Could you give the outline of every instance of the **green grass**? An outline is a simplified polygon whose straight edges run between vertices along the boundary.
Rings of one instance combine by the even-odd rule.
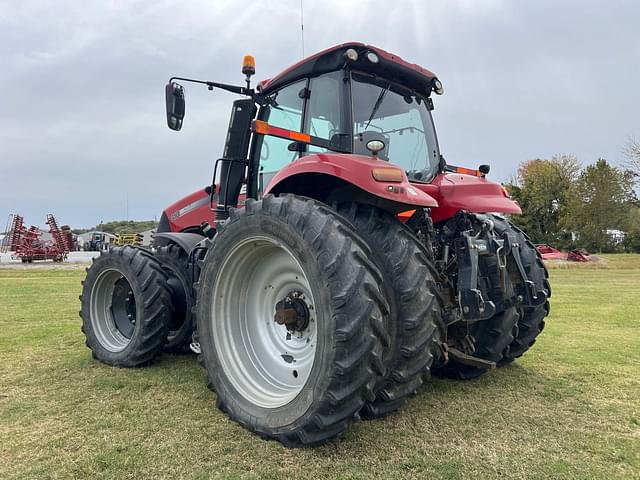
[[[266,478],[608,478],[640,479],[640,255],[605,256],[605,265],[552,269],[552,315],[536,346],[515,364],[470,382],[437,380],[423,387],[402,411],[383,420],[353,423],[344,438],[314,450],[287,450],[275,442],[264,441],[235,424],[214,407],[214,396],[205,387],[202,370],[191,356],[166,356],[154,367],[136,370],[111,369],[92,360],[81,333],[78,315],[82,270],[0,269],[0,478]]]

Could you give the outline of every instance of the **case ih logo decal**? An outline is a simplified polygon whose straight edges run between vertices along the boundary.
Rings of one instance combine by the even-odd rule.
[[[209,197],[204,197],[176,211],[171,214],[171,220],[174,221],[186,214],[198,208],[203,205],[207,204],[209,201]]]

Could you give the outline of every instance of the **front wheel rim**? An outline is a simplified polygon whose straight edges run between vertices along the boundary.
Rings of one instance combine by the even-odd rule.
[[[239,243],[227,254],[221,266],[215,282],[211,308],[211,330],[218,357],[225,374],[235,389],[248,401],[262,408],[278,408],[292,401],[304,388],[310,376],[317,349],[317,320],[313,295],[306,275],[295,255],[286,246],[274,239],[263,236],[253,236]],[[278,302],[293,296],[304,303],[308,317],[306,322],[295,327],[278,324],[274,319]]]
[[[99,274],[91,290],[90,299],[90,322],[96,337],[103,348],[114,353],[123,351],[129,344],[134,333],[136,321],[136,305],[133,290],[128,280],[120,271],[113,269],[106,269]]]

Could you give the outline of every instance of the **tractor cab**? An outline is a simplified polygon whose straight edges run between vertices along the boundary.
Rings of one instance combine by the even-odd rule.
[[[260,83],[258,87],[262,100],[258,118],[272,126],[309,135],[309,142],[293,141],[283,137],[256,138],[256,150],[259,154],[259,183],[266,186],[277,172],[288,163],[307,155],[331,152],[372,156],[399,166],[405,171],[410,181],[429,182],[439,171],[439,151],[431,113],[433,106],[430,96],[432,91],[442,93],[442,85],[432,73],[375,47],[352,43],[337,46],[306,59],[274,78]]]
[[[379,159],[401,167],[410,181],[428,182],[439,172],[439,153],[436,135],[430,111],[432,103],[425,94],[372,73],[352,69],[351,64],[347,63],[339,70],[320,74],[314,77],[302,78],[276,90],[266,88],[258,118],[272,126],[309,135],[309,142],[274,136],[268,136],[256,139],[256,160],[259,165],[259,190],[263,191],[277,172],[291,162],[311,154],[330,153],[370,156],[374,155]]]
[[[485,178],[490,168],[485,164],[477,170],[447,165],[440,153],[432,115],[433,106],[432,93],[443,94],[442,84],[435,74],[382,49],[361,43],[351,42],[332,47],[304,59],[272,78],[259,82],[256,88],[251,88],[250,78],[256,72],[253,57],[245,57],[242,71],[246,78],[246,87],[175,77],[167,85],[167,122],[170,129],[180,130],[184,115],[184,90],[174,79],[204,84],[211,90],[217,88],[248,97],[234,101],[223,156],[215,162],[213,183],[207,191],[213,221],[224,221],[228,216],[229,208],[242,206],[245,198],[258,199],[267,194],[291,193],[310,197],[326,203],[350,199],[376,206],[394,214],[412,209],[431,208],[434,221],[447,220],[463,207],[466,211],[520,213],[519,207],[509,199],[500,185]],[[191,197],[170,207],[169,215],[177,216],[193,201]],[[175,223],[171,231],[194,227]]]
[[[256,198],[284,187],[278,183],[311,183],[310,188],[328,191],[336,188],[335,183],[349,182],[357,189],[382,197],[391,210],[400,210],[407,205],[431,207],[437,205],[428,195],[418,190],[411,191],[409,182],[430,182],[440,170],[440,156],[431,113],[433,106],[430,96],[432,92],[442,93],[442,85],[433,73],[383,50],[354,42],[336,46],[306,58],[273,78],[260,82],[255,90],[250,87],[249,79],[255,69],[247,72],[247,87],[238,87],[202,81],[211,89],[216,87],[248,96],[250,100],[238,100],[234,103],[224,155],[217,163],[216,177],[220,179],[216,217],[224,220],[228,207],[235,207],[243,183],[248,198]],[[184,112],[184,90],[177,84],[171,81],[167,87],[167,118],[169,127],[176,130],[181,129]],[[328,175],[327,168],[334,164],[351,171],[353,179],[338,172]],[[311,158],[316,162],[306,161],[305,172],[291,164]],[[379,181],[373,173],[374,168],[382,168],[380,162],[385,162]],[[287,173],[293,174],[295,169],[296,181],[288,178]],[[376,187],[380,192],[372,192],[370,187]],[[388,183],[402,183],[389,187]],[[251,59],[244,62],[254,65]]]

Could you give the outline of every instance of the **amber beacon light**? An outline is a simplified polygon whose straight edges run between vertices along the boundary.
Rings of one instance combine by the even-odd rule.
[[[255,60],[253,56],[251,55],[246,55],[243,57],[242,72],[245,75],[250,76],[255,74]]]

